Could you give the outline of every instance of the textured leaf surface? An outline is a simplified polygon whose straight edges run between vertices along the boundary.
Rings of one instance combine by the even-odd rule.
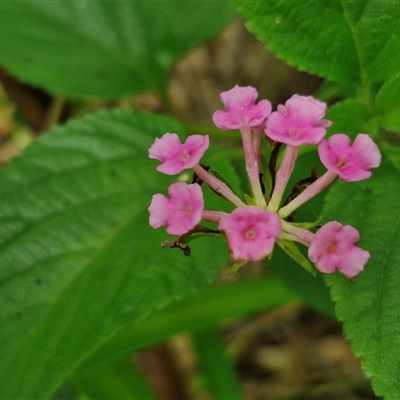
[[[333,124],[328,129],[328,135],[339,133],[345,133],[353,139],[360,133],[367,133],[370,135],[376,134],[377,130],[377,122],[371,110],[364,104],[357,100],[351,99],[336,104],[328,109],[326,118],[333,121]]]
[[[318,1],[314,0],[302,1],[269,1],[259,0],[253,1],[239,0],[239,10],[248,22],[248,27],[264,42],[267,47],[290,64],[302,70],[314,73],[334,81],[345,82],[363,82],[367,80],[379,80],[386,79],[400,71],[399,59],[400,55],[400,2],[374,0],[352,1]]]
[[[209,1],[205,2],[147,1],[66,1],[62,0],[46,1],[29,0],[22,2],[0,2],[0,63],[23,80],[45,88],[50,91],[74,97],[85,96],[117,97],[146,90],[163,90],[166,80],[168,70],[173,63],[191,49],[216,34],[231,21],[235,14],[234,5],[230,2]],[[218,3],[218,13],[214,12]]]
[[[79,367],[79,371],[94,364],[118,358],[129,352],[136,351],[157,343],[183,331],[196,331],[215,326],[223,321],[242,317],[249,314],[264,311],[298,299],[280,280],[269,277],[267,278],[256,278],[241,280],[234,283],[215,285],[190,295],[160,310],[155,311],[139,323],[131,322],[110,336],[105,342],[101,343],[98,349]]]
[[[400,77],[396,76],[391,79],[385,83],[379,92],[377,96],[375,105],[378,116],[379,114],[380,122],[386,129],[390,129],[399,132],[400,130],[400,112],[399,114],[400,106]]]
[[[223,242],[200,240],[193,244],[193,255],[187,259],[180,251],[160,248],[160,243],[167,236],[163,230],[154,230],[149,227],[147,208],[153,192],[165,192],[170,178],[155,171],[156,162],[147,158],[147,150],[156,137],[167,131],[180,132],[179,126],[166,118],[129,112],[116,111],[98,113],[70,123],[41,138],[0,172],[0,185],[2,192],[0,207],[0,362],[0,398],[47,398],[68,373],[107,336],[129,321],[143,317],[149,312],[198,289],[215,278],[227,259],[227,252]]]
[[[323,214],[325,220],[336,219],[342,223],[352,225],[359,229],[361,236],[359,246],[371,252],[371,257],[364,271],[352,283],[339,274],[327,276],[326,281],[330,285],[332,298],[336,304],[336,312],[339,319],[343,321],[346,336],[351,340],[354,353],[361,358],[365,374],[372,379],[373,386],[377,394],[393,400],[400,398],[400,299],[399,295],[400,279],[399,269],[400,259],[400,211],[398,206],[400,189],[400,169],[386,159],[382,166],[374,171],[372,179],[355,183],[337,183],[327,196]],[[400,160],[400,153],[397,149],[397,159]]]

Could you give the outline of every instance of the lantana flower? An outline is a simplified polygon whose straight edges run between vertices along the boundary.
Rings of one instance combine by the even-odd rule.
[[[322,163],[328,170],[338,175],[341,180],[348,182],[353,181],[357,181],[369,178],[372,175],[369,169],[378,167],[381,161],[381,155],[377,146],[369,136],[365,134],[358,134],[352,146],[350,143],[350,138],[344,134],[336,134],[325,140],[321,141],[318,147],[318,152]]]
[[[187,243],[184,239],[196,233],[224,235],[229,248],[234,269],[250,260],[258,261],[272,254],[275,243],[306,268],[310,269],[310,263],[294,245],[287,242],[295,242],[308,247],[308,257],[318,271],[325,273],[340,272],[350,280],[363,270],[369,258],[369,252],[355,245],[361,237],[355,228],[335,221],[326,223],[314,233],[316,224],[303,223],[297,224],[293,222],[293,214],[295,210],[326,188],[336,177],[349,182],[368,178],[371,174],[369,169],[377,167],[381,160],[379,149],[367,134],[359,134],[351,146],[349,138],[343,134],[334,135],[327,139],[323,139],[331,122],[325,119],[326,105],[310,96],[293,95],[284,105],[279,105],[277,111],[271,113],[271,104],[265,99],[256,104],[257,92],[253,87],[236,87],[220,95],[226,111],[216,111],[213,116],[214,123],[223,130],[239,129],[242,139],[245,163],[251,194],[242,199],[218,176],[199,162],[209,145],[209,136],[191,135],[183,144],[175,133],[168,133],[156,140],[149,150],[149,157],[159,160],[162,164],[156,169],[169,175],[179,173],[186,169],[193,169],[195,183],[187,184],[182,182],[173,184],[168,189],[170,199],[159,193],[153,196],[149,209],[151,227],[156,228],[166,225],[168,233],[181,236],[169,246],[186,249]],[[283,195],[295,165],[300,146],[319,144],[318,149],[321,160],[327,171],[318,178],[315,173],[301,182],[302,190],[293,190],[287,204],[281,205]],[[262,136],[267,134],[270,144],[286,143],[286,151],[276,173],[274,160],[267,169],[261,166]],[[235,208],[230,213],[205,209],[200,184],[209,185],[213,191],[230,202]],[[267,173],[271,174],[269,182],[274,182],[272,190],[261,185],[261,173]],[[217,224],[218,230],[199,225],[202,220]]]
[[[336,269],[348,278],[352,278],[362,271],[370,256],[369,252],[354,245],[360,240],[359,232],[354,227],[347,225],[343,225],[335,220],[324,225],[316,232],[308,250],[308,255],[310,260],[315,263],[316,268],[323,273],[332,274]]]
[[[255,102],[258,96],[258,93],[254,87],[239,87],[237,84],[233,89],[221,93],[220,98],[226,109],[226,111],[219,110],[214,112],[213,116],[213,120],[216,126],[223,130],[238,129],[245,127],[254,127],[262,125],[270,114],[272,109],[271,104],[268,100],[261,100],[256,106]]]
[[[324,119],[326,108],[326,104],[315,99],[310,96],[293,95],[290,99],[286,101],[285,105],[279,105],[276,111],[271,113],[267,121],[265,131],[268,137],[275,141],[288,144],[293,146],[308,145],[313,145],[319,143],[326,134],[326,128],[330,126],[332,122]]]
[[[204,208],[204,200],[201,188],[197,183],[193,184],[187,184],[183,182],[176,182],[169,186],[168,192],[170,199],[161,194],[157,194],[153,195],[151,203],[148,209],[150,215],[149,222],[154,229],[163,226],[167,226],[166,232],[170,234],[180,235],[185,233],[192,229],[201,221]]]
[[[254,206],[246,206],[248,207],[238,208],[231,213],[221,219],[218,226],[219,230],[223,231],[226,235],[233,261],[248,260],[256,261],[266,257],[272,252],[276,238],[280,235],[282,227],[281,220],[276,214]]]
[[[157,138],[154,143],[150,148],[148,152],[149,158],[156,159],[163,163],[157,167],[157,171],[170,175],[175,175],[180,173],[186,169],[192,168],[199,163],[200,160],[209,146],[209,139],[208,135],[192,135],[187,138],[186,142],[182,144],[177,134],[175,133],[165,133],[161,139]]]
[[[273,112],[269,117],[266,124],[265,134],[271,139],[278,142],[287,144],[285,154],[279,169],[276,174],[276,183],[269,203],[268,210],[275,211],[279,208],[283,194],[294,168],[295,163],[297,159],[300,145],[313,145],[319,143],[326,134],[326,130],[333,122],[324,119],[327,105],[309,96],[293,95],[290,99],[286,101],[285,106],[279,105],[277,111]]]
[[[357,135],[353,145],[350,145],[350,138],[344,134],[336,134],[326,140],[322,140],[318,146],[318,151],[321,161],[328,171],[309,186],[297,197],[291,202],[279,210],[279,214],[282,219],[286,217],[303,204],[314,197],[328,186],[338,176],[341,180],[349,182],[362,180],[370,177],[371,173],[369,169],[379,167],[381,160],[381,155],[378,147],[368,135],[364,134]]]
[[[258,104],[254,104],[259,94],[254,87],[239,87],[237,84],[233,89],[221,93],[220,98],[226,109],[226,111],[217,110],[213,115],[213,120],[216,126],[222,130],[239,129],[242,139],[246,169],[249,179],[252,193],[257,203],[263,206],[266,205],[259,180],[261,145],[262,132],[265,126],[265,122],[270,114],[272,109],[271,104],[268,100],[261,100]]]

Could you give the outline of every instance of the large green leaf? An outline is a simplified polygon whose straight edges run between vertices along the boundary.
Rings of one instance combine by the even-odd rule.
[[[368,80],[379,80],[386,79],[400,71],[400,65],[398,61],[400,54],[400,26],[398,22],[400,15],[400,3],[394,1],[364,0],[342,1],[343,0],[325,1],[308,0],[286,1],[259,0],[253,1],[239,0],[239,10],[247,21],[248,26],[266,45],[270,49],[290,64],[302,70],[314,73],[334,81],[364,83]]]
[[[399,269],[400,261],[400,230],[399,226],[400,216],[399,202],[400,184],[400,169],[386,160],[381,167],[373,173],[373,177],[369,180],[353,183],[338,182],[327,196],[323,214],[325,220],[337,220],[344,224],[350,224],[359,229],[361,236],[359,246],[371,252],[371,257],[363,272],[351,282],[338,273],[325,278],[331,289],[332,298],[336,304],[336,312],[339,319],[343,321],[345,334],[351,340],[354,353],[361,358],[366,376],[371,378],[376,393],[388,399],[396,400],[400,398],[400,382],[399,378],[400,364],[400,299],[399,295],[400,279]],[[400,151],[396,156],[400,161]]]
[[[149,227],[147,209],[152,193],[165,192],[170,178],[155,171],[157,163],[147,158],[147,150],[155,138],[166,131],[178,132],[182,129],[174,122],[164,117],[121,111],[97,113],[72,122],[41,138],[0,173],[1,200],[0,205],[0,371],[0,398],[46,398],[57,386],[103,339],[128,322],[142,317],[151,311],[200,288],[214,279],[228,258],[224,243],[202,239],[193,243],[192,257],[184,257],[180,250],[160,249],[160,242],[168,237],[163,230],[154,230]]]
[[[400,131],[400,95],[399,97],[400,89],[400,76],[395,76],[383,85],[377,96],[375,106],[375,110],[379,118],[380,124],[387,129],[392,130],[398,132]]]
[[[50,91],[74,97],[85,96],[117,97],[146,90],[164,90],[168,71],[172,64],[190,50],[216,34],[231,21],[235,14],[234,6],[231,2],[213,1],[202,2],[148,1],[129,0],[125,1],[67,1],[63,0],[43,1],[28,0],[23,2],[0,2],[0,63],[23,80],[45,88]],[[218,4],[218,14],[214,9]]]
[[[339,133],[345,133],[353,139],[360,133],[367,133],[373,136],[377,131],[377,122],[374,117],[371,110],[364,104],[357,100],[350,99],[336,104],[328,109],[326,118],[333,121],[333,123],[328,129],[328,135]]]
[[[239,318],[249,314],[264,311],[298,299],[280,280],[270,277],[266,278],[256,278],[241,280],[233,283],[213,285],[171,304],[161,310],[156,310],[139,323],[135,321],[130,322],[101,343],[99,347],[79,368],[78,374],[89,366],[118,358],[130,352],[136,351],[165,340],[169,337],[184,331],[192,332],[212,327],[223,321]]]

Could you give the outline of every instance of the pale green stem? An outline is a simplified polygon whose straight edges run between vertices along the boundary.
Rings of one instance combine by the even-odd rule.
[[[294,168],[294,165],[296,161],[298,154],[299,147],[287,144],[286,148],[285,153],[281,164],[276,174],[276,180],[272,195],[267,209],[270,211],[276,212],[279,207],[286,187]]]
[[[259,177],[259,165],[260,155],[257,155],[255,148],[256,146],[259,151],[260,145],[255,146],[255,141],[253,134],[250,127],[240,128],[242,139],[244,154],[246,170],[249,180],[254,200],[258,206],[265,209],[266,207],[266,202],[263,194]],[[259,141],[261,140],[261,136],[259,135]]]
[[[289,203],[278,211],[280,218],[284,219],[291,214],[298,208],[302,205],[309,200],[314,197],[328,186],[335,179],[337,175],[332,172],[328,171],[320,177],[310,185],[301,193],[294,199]]]
[[[243,207],[247,206],[225,183],[221,181],[211,174],[198,164],[192,168],[197,176],[213,190],[218,194],[225,198],[237,207]]]

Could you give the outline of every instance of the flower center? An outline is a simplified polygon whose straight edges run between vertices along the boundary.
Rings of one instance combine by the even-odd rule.
[[[328,253],[332,253],[336,251],[337,247],[337,243],[335,241],[331,241],[328,245],[327,247],[327,251]]]
[[[245,238],[249,240],[251,240],[255,238],[256,236],[256,232],[252,229],[250,229],[245,232]]]
[[[345,167],[346,165],[346,159],[341,159],[340,157],[336,163],[337,167],[340,168]]]
[[[297,139],[299,135],[298,131],[299,130],[294,127],[289,127],[288,131],[288,135],[290,138]]]
[[[192,208],[189,204],[185,204],[182,208],[181,210],[184,214],[189,215],[191,214]]]
[[[184,162],[186,162],[191,158],[191,154],[186,150],[182,153],[182,156],[181,157]]]

